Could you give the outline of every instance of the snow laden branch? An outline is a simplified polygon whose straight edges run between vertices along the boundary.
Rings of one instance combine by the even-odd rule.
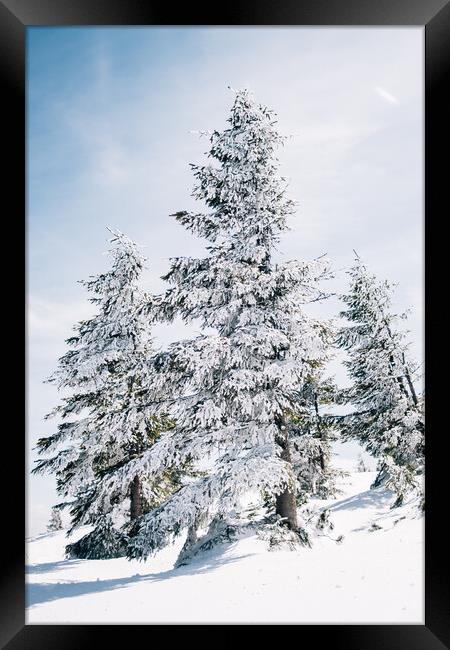
[[[269,445],[265,448],[251,450],[241,458],[227,460],[226,465],[219,466],[213,475],[201,478],[181,488],[169,501],[145,516],[139,524],[139,533],[134,536],[129,548],[129,556],[144,559],[150,554],[165,546],[184,529],[195,526],[202,522],[203,526],[218,517],[226,516],[238,506],[240,496],[251,490],[274,492],[281,491],[292,479],[285,462],[276,458],[276,450]]]

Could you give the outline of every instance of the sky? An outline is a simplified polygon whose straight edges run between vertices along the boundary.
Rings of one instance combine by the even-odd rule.
[[[169,257],[203,255],[205,245],[168,216],[178,210],[204,209],[191,198],[193,179],[188,163],[203,163],[209,142],[199,131],[223,128],[233,100],[233,89],[249,88],[257,100],[277,112],[279,130],[289,138],[279,154],[280,172],[289,179],[289,196],[297,201],[298,210],[279,246],[279,260],[314,258],[327,252],[337,275],[327,288],[338,295],[347,289],[347,270],[357,253],[375,274],[396,283],[395,309],[411,309],[408,325],[412,357],[423,363],[423,103],[423,28],[177,27],[94,28],[30,27],[27,33],[27,536],[43,533],[53,504],[58,503],[54,478],[30,476],[37,438],[54,432],[56,422],[42,419],[59,402],[56,388],[44,382],[54,369],[76,322],[94,313],[79,280],[107,269],[108,226],[119,229],[143,246],[149,264],[143,280],[147,290],[157,292],[165,289],[161,276],[168,268]],[[158,326],[154,333],[159,346],[199,331],[177,322],[170,326]],[[336,297],[315,308],[326,317],[335,316],[343,306]],[[359,449],[351,444],[335,447],[342,460],[352,461]],[[332,368],[340,384],[348,381],[338,358]]]

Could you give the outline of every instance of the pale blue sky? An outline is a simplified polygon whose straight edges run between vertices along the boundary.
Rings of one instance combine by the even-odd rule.
[[[315,257],[327,251],[339,275],[332,287],[345,290],[345,269],[352,261],[354,247],[376,273],[398,283],[398,308],[413,307],[410,322],[413,356],[422,359],[423,285],[423,28],[28,28],[27,29],[28,295],[28,448],[53,428],[43,417],[59,399],[53,386],[41,383],[53,369],[74,323],[92,312],[79,280],[105,268],[106,224],[120,229],[144,246],[150,264],[144,280],[149,290],[160,291],[169,256],[202,254],[203,245],[168,216],[173,211],[192,208],[190,162],[200,162],[209,144],[192,131],[222,127],[234,97],[227,87],[252,89],[256,98],[277,111],[280,129],[291,138],[279,155],[283,173],[290,178],[290,195],[300,203],[291,233],[283,239],[279,254],[285,259]],[[56,498],[53,477],[33,477],[28,480],[29,534],[42,532]],[[177,325],[156,331],[161,344],[194,330]],[[336,300],[327,302],[321,312],[330,316],[340,308]]]

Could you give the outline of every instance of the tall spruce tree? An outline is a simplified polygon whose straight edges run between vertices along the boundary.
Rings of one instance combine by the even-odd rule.
[[[173,259],[165,279],[173,285],[156,306],[160,318],[182,317],[187,322],[198,322],[211,333],[175,343],[154,358],[149,390],[170,395],[176,424],[138,462],[151,475],[157,475],[163,467],[179,466],[187,459],[209,461],[208,472],[185,485],[165,502],[142,518],[137,534],[130,543],[130,556],[142,558],[165,544],[184,529],[189,529],[188,540],[197,540],[197,528],[226,532],[226,520],[238,506],[241,495],[250,490],[277,494],[277,513],[293,531],[299,530],[295,495],[296,478],[292,463],[287,414],[293,410],[299,391],[317,360],[323,358],[326,339],[324,324],[307,315],[302,305],[323,297],[319,284],[329,273],[327,261],[275,263],[273,256],[281,234],[288,229],[287,219],[294,211],[294,205],[285,195],[285,181],[278,176],[275,152],[284,141],[276,130],[274,113],[255,102],[246,90],[236,93],[226,130],[210,134],[210,163],[191,166],[196,180],[193,196],[205,202],[210,211],[199,215],[182,211],[174,215],[178,222],[207,241],[208,256],[200,259],[185,257]]]
[[[152,353],[147,320],[142,317],[140,309],[147,300],[139,285],[145,259],[134,242],[120,232],[112,232],[112,266],[108,271],[81,283],[94,295],[90,299],[98,308],[98,314],[74,327],[77,334],[66,341],[71,348],[59,361],[58,368],[49,380],[62,389],[69,389],[71,394],[47,417],[59,416],[61,420],[56,433],[38,441],[39,454],[47,456],[38,461],[34,472],[49,472],[56,475],[58,493],[66,499],[71,509],[72,529],[82,524],[94,524],[94,530],[77,542],[67,547],[68,555],[91,558],[114,557],[125,553],[127,530],[121,530],[122,525],[138,517],[165,497],[172,486],[168,474],[150,482],[137,467],[124,483],[116,483],[115,490],[105,490],[105,481],[127,463],[141,456],[171,423],[164,418],[155,418],[148,409],[144,389],[147,359]]]
[[[345,362],[353,385],[341,393],[340,402],[353,406],[354,410],[349,414],[338,418],[344,439],[357,439],[378,461],[378,475],[374,485],[384,482],[398,495],[395,504],[400,505],[408,491],[419,483],[424,467],[424,430],[423,395],[419,395],[414,385],[414,377],[419,367],[410,360],[405,334],[395,325],[398,318],[391,310],[393,286],[386,281],[378,281],[357,256],[354,265],[349,272],[351,282],[349,294],[342,297],[348,308],[340,314],[351,323],[341,328],[338,334],[338,344],[348,352],[349,359]]]

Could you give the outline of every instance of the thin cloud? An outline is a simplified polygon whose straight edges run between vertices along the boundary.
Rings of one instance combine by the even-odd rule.
[[[75,323],[92,315],[93,305],[86,300],[54,301],[42,299],[34,296],[29,297],[27,313],[28,319],[28,331],[30,340],[42,343],[43,340],[49,340],[59,344],[64,341],[64,339],[73,334],[72,330]]]
[[[399,100],[393,95],[384,89],[384,88],[377,86],[375,89],[376,93],[381,97],[388,102],[392,104],[398,105],[399,104]]]

